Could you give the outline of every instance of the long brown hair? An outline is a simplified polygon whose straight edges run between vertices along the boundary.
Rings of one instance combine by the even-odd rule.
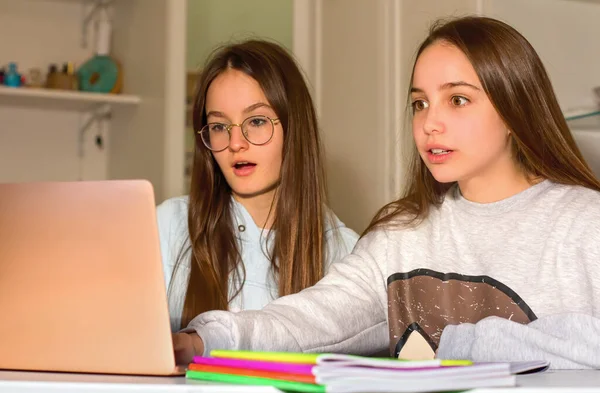
[[[589,168],[575,142],[560,108],[545,68],[531,44],[513,28],[505,23],[488,17],[469,16],[447,21],[438,21],[433,24],[427,37],[418,49],[415,62],[423,51],[434,43],[443,42],[458,48],[466,55],[477,74],[487,95],[512,135],[512,154],[516,163],[530,179],[545,178],[557,183],[582,186],[600,191],[600,183]],[[378,227],[393,223],[408,226],[417,224],[428,215],[430,207],[440,205],[446,193],[455,183],[441,183],[435,180],[418,153],[417,148],[413,146],[408,172],[408,183],[402,198],[381,208],[364,233]]]
[[[200,75],[193,107],[193,130],[199,130],[207,123],[205,105],[208,88],[217,76],[228,69],[240,70],[257,81],[281,122],[284,132],[284,138],[280,182],[272,204],[273,223],[269,234],[276,233],[267,243],[273,247],[268,251],[274,273],[278,279],[280,296],[291,294],[313,285],[323,276],[325,208],[325,176],[322,163],[322,154],[315,109],[302,73],[289,53],[279,45],[265,40],[249,40],[220,48],[209,58]],[[182,312],[182,327],[197,315],[207,310],[227,310],[229,302],[240,292],[245,279],[245,273],[232,222],[231,190],[211,153],[196,136],[196,141],[189,199],[188,226],[190,238],[191,260],[189,280]],[[228,280],[232,274],[235,288],[229,288]],[[183,263],[181,257],[176,265]]]

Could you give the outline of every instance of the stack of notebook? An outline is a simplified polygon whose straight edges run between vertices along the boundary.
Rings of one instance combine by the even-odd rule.
[[[512,363],[493,363],[475,364],[469,361],[455,360],[433,360],[411,361],[388,358],[374,358],[335,354],[312,354],[216,350],[211,352],[210,357],[196,357],[186,373],[186,378],[200,380],[238,384],[272,386],[285,391],[302,392],[350,393],[361,392],[425,392],[463,390],[475,388],[515,386],[515,373],[535,371],[547,368],[548,362]]]

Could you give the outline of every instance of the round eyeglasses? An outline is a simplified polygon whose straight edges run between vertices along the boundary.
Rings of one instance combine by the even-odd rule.
[[[231,129],[235,126],[241,127],[242,134],[247,141],[254,145],[263,145],[269,142],[273,137],[275,125],[280,123],[278,118],[272,119],[266,116],[261,115],[257,115],[246,118],[241,124],[228,124],[213,122],[206,125],[199,131],[197,131],[206,147],[212,151],[220,152],[226,149],[230,145]]]

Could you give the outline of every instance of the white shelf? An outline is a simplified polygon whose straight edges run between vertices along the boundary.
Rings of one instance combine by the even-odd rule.
[[[137,106],[141,101],[140,97],[132,95],[125,95],[94,93],[75,91],[59,90],[21,87],[15,88],[0,86],[0,106],[33,107],[41,109],[67,110],[78,111],[85,111],[100,105],[107,104],[111,106]]]
[[[583,108],[583,109],[567,111],[564,114],[566,120],[569,121],[577,120],[591,117],[600,116],[600,109],[596,108]]]

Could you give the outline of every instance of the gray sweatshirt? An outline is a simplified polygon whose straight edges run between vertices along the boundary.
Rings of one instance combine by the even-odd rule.
[[[196,331],[204,340],[206,353],[213,349],[239,349],[317,352],[336,352],[369,355],[388,348],[392,356],[416,358],[465,358],[477,361],[516,360],[550,360],[553,368],[600,368],[600,290],[600,193],[580,187],[559,185],[545,180],[512,197],[490,204],[473,203],[463,198],[456,186],[450,190],[441,206],[433,209],[427,219],[415,228],[375,230],[363,237],[350,255],[332,265],[328,275],[316,285],[297,294],[280,298],[259,311],[230,312],[212,311],[200,315],[191,322],[187,331]]]

